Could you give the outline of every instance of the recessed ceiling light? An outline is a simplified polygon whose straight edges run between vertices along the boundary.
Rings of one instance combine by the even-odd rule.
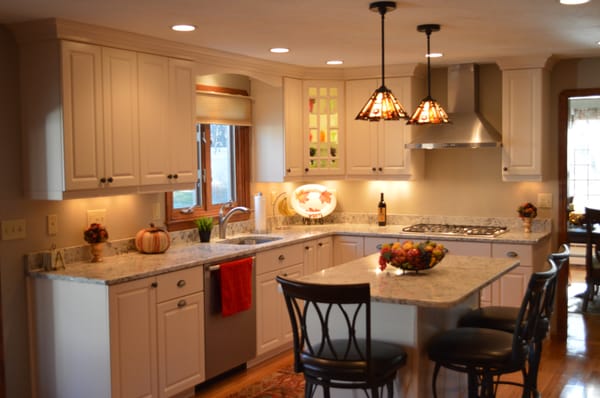
[[[281,47],[275,47],[277,48],[272,48],[271,47],[270,52],[275,53],[288,53],[290,49]]]
[[[431,54],[426,54],[426,57],[432,58],[436,58],[443,57],[443,53],[429,53]]]
[[[328,66],[329,65],[342,65],[343,63],[343,61],[341,60],[330,60],[326,62]]]
[[[180,32],[190,32],[195,30],[197,26],[185,24],[177,24],[177,25],[170,26],[172,30]]]
[[[564,5],[577,5],[584,4],[590,2],[590,0],[560,0],[560,3]]]

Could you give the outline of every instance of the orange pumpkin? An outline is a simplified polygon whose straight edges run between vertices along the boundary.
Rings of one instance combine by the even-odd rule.
[[[156,227],[151,223],[149,228],[142,229],[136,234],[135,243],[137,250],[143,253],[155,254],[165,252],[170,246],[171,241],[168,232],[157,227]]]

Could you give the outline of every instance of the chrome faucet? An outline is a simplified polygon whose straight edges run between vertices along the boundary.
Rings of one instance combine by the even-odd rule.
[[[229,218],[236,212],[249,213],[251,212],[251,209],[243,206],[239,206],[231,208],[227,213],[224,213],[224,209],[232,206],[232,202],[230,201],[221,206],[218,219],[219,223],[219,238],[223,239],[226,238],[226,229]]]

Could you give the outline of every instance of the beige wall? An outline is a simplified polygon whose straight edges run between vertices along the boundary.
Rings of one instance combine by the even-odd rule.
[[[0,170],[0,177],[3,183],[0,192],[0,220],[23,218],[27,221],[27,240],[0,241],[0,273],[5,366],[6,364],[7,397],[26,397],[30,395],[26,299],[23,257],[25,253],[48,248],[53,244],[61,247],[83,244],[81,233],[86,224],[86,210],[101,208],[107,209],[107,223],[112,239],[131,237],[152,218],[152,205],[157,202],[164,205],[164,194],[124,196],[54,202],[25,200],[22,195],[18,93],[17,48],[9,32],[0,25]],[[323,181],[338,189],[339,211],[356,212],[374,212],[379,192],[385,192],[390,214],[398,213],[407,214],[498,216],[507,217],[515,216],[516,205],[526,200],[535,202],[538,191],[553,193],[555,207],[551,210],[540,210],[540,216],[556,218],[558,193],[556,166],[551,164],[546,180],[541,183],[506,183],[501,181],[501,150],[488,148],[476,150],[457,149],[426,152],[425,179],[408,182],[380,181]],[[550,127],[544,136],[549,141],[551,156],[556,153],[557,128],[556,123],[557,96],[561,89],[584,87],[600,87],[600,77],[596,72],[600,67],[600,58],[589,60],[560,62],[553,70],[552,103],[550,111]],[[498,73],[492,66],[482,68],[482,75],[489,84],[482,88],[482,110],[493,124],[499,125],[501,119],[498,113]],[[270,184],[262,183],[253,185],[253,192],[291,191],[298,183]],[[46,214],[58,215],[59,233],[55,238],[46,235]],[[444,101],[444,93],[433,90],[433,95]],[[438,75],[434,82],[443,82],[443,75]]]

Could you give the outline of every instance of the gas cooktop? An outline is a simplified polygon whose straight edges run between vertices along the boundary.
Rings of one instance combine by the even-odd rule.
[[[489,236],[494,237],[503,234],[508,230],[507,227],[501,226],[487,226],[465,225],[441,224],[434,224],[422,223],[420,224],[416,224],[403,228],[404,232],[424,233],[448,235],[477,236]]]

